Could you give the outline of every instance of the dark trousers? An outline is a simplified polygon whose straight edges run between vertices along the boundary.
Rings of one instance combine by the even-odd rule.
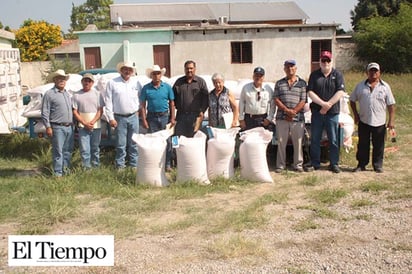
[[[266,118],[267,116],[266,114],[258,115],[253,115],[245,114],[244,117],[244,122],[245,120],[246,128],[243,130],[247,130],[258,127],[263,127],[263,122]]]
[[[378,168],[382,168],[383,164],[384,149],[385,145],[386,125],[375,127],[359,122],[358,127],[358,135],[359,139],[356,157],[358,161],[358,166],[364,167],[369,164],[370,148],[370,141],[372,141],[372,147],[373,145],[372,154],[372,164],[374,169]]]
[[[176,118],[176,122],[174,135],[179,136],[184,135],[182,136],[189,137],[189,138],[194,136],[195,132],[194,133],[194,128],[196,121],[196,120],[199,115],[199,113],[179,113],[178,111]]]

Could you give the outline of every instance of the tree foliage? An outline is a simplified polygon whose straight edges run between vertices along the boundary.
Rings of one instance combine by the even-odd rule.
[[[45,21],[34,21],[30,19],[24,21],[23,25],[15,32],[16,42],[16,46],[20,49],[21,61],[44,61],[48,59],[47,50],[55,47],[61,45],[62,39],[61,29],[60,26],[51,24]]]
[[[356,31],[358,27],[359,23],[361,19],[368,19],[379,16],[383,17],[387,17],[398,13],[401,3],[412,3],[412,0],[359,0],[357,5],[356,5],[354,10],[351,11],[351,23],[354,30]]]
[[[398,13],[388,17],[376,17],[369,19],[360,19],[358,30],[354,33],[354,39],[357,46],[356,55],[362,60],[367,62],[374,61],[379,63],[385,71],[392,72],[412,72],[412,12],[412,5],[408,4],[401,4]]]
[[[78,6],[72,5],[71,24],[71,31],[81,31],[85,29],[87,25],[92,24],[96,25],[98,29],[110,29],[110,10],[109,5],[113,4],[113,0],[87,0],[86,3]]]

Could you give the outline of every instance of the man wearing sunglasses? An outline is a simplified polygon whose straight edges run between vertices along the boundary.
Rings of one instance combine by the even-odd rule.
[[[333,68],[332,63],[332,53],[328,51],[322,51],[320,57],[320,69],[313,71],[310,75],[308,85],[308,95],[312,101],[310,105],[311,111],[311,142],[310,151],[312,167],[316,170],[320,168],[320,159],[321,151],[320,144],[323,130],[326,130],[329,146],[329,157],[330,162],[329,169],[334,173],[340,173],[339,163],[338,122],[340,107],[340,98],[344,95],[345,91],[344,79],[342,73]]]
[[[239,102],[239,120],[241,129],[246,130],[261,126],[266,127],[270,124],[273,118],[274,112],[273,91],[271,87],[263,84],[264,80],[265,70],[261,67],[255,67],[253,74],[253,82],[246,84],[242,89]]]

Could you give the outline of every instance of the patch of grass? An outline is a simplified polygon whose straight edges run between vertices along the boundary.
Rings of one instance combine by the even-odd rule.
[[[303,209],[310,210],[314,213],[314,217],[323,218],[336,219],[338,218],[338,214],[336,212],[322,206],[309,205],[307,206],[302,206],[297,208],[299,209]]]
[[[261,242],[257,240],[247,240],[243,235],[236,234],[228,239],[224,239],[226,238],[215,240],[214,242],[207,246],[207,250],[213,259],[224,259],[224,260],[236,258],[242,258],[251,256],[261,258],[266,258],[268,253],[262,246]]]
[[[265,206],[271,204],[277,204],[282,202],[287,199],[287,195],[279,193],[272,193],[263,195],[257,198],[250,204],[243,209],[235,210],[226,213],[222,220],[211,229],[214,233],[220,232],[224,230],[231,229],[235,231],[241,231],[245,229],[255,228],[260,226],[266,223],[268,218],[265,214],[264,209]]]
[[[348,194],[346,190],[340,189],[325,189],[321,190],[313,191],[310,195],[311,198],[317,202],[330,205],[337,203],[340,199],[344,197]]]
[[[304,178],[299,183],[300,185],[309,186],[315,186],[319,184],[320,182],[320,178],[315,175],[309,175],[311,176],[307,176]]]
[[[320,225],[314,222],[313,219],[309,218],[303,220],[298,222],[298,223],[293,226],[293,229],[298,232],[303,232],[307,230],[316,229],[320,228]]]
[[[375,204],[377,204],[376,203],[368,199],[362,198],[364,199],[355,199],[351,201],[351,207],[354,208],[359,208],[364,207],[371,206]]]
[[[380,191],[388,190],[390,187],[390,185],[384,182],[372,181],[370,182],[368,182],[361,185],[360,188],[363,192],[378,193],[382,192]]]

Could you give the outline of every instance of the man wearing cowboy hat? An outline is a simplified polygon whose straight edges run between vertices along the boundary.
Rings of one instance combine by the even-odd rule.
[[[184,63],[185,76],[178,78],[173,87],[175,98],[175,103],[177,111],[175,131],[175,135],[179,136],[182,135],[188,137],[193,137],[203,120],[204,114],[208,107],[208,96],[209,94],[207,85],[204,79],[196,75],[196,62],[189,60]]]
[[[132,140],[132,135],[139,132],[139,122],[138,118],[139,104],[139,99],[138,97],[141,90],[141,85],[136,78],[132,77],[135,73],[134,63],[130,62],[121,62],[117,65],[117,69],[121,76],[111,79],[107,84],[106,89],[105,106],[109,121],[111,127],[116,128],[116,149],[115,164],[116,168],[121,169],[126,168],[126,160],[127,152],[129,155],[128,164],[132,167],[137,167],[137,161],[138,155],[137,146]]]
[[[54,176],[61,177],[69,170],[74,140],[73,127],[73,114],[72,109],[71,96],[65,88],[66,82],[69,78],[69,75],[64,72],[65,71],[60,69],[48,75],[47,80],[50,81],[54,81],[54,87],[46,92],[43,98],[42,103],[41,114],[42,120],[46,128],[46,133],[48,137],[52,138],[52,155]]]
[[[166,72],[166,68],[160,69],[159,65],[154,65],[153,67],[146,70],[146,75],[153,80],[143,87],[140,97],[143,128],[148,128],[150,133],[165,129],[170,120],[171,127],[175,124],[175,108],[173,91],[170,85],[162,81],[161,78]],[[170,170],[171,166],[172,149],[170,140],[168,140],[166,155],[166,171]]]

